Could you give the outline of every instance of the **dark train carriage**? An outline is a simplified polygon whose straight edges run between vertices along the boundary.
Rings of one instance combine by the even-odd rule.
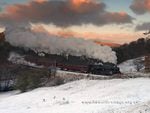
[[[61,70],[65,70],[77,72],[86,73],[88,69],[88,66],[79,65],[75,65],[63,64],[57,64],[57,67],[61,69]]]

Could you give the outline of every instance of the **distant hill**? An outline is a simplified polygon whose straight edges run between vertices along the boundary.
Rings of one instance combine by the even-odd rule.
[[[130,42],[129,44],[125,44],[120,46],[113,49],[116,53],[118,59],[118,63],[121,63],[127,60],[136,58],[140,57],[145,56],[148,54],[150,54],[150,39],[148,38],[141,38],[136,41]]]

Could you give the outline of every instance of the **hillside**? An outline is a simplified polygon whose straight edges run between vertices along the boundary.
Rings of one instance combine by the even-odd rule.
[[[124,62],[118,65],[120,69],[121,72],[124,73],[133,73],[140,72],[144,71],[145,65],[144,67],[144,62],[145,58],[143,57],[138,57],[140,58],[131,59]]]
[[[9,95],[5,97],[1,94],[0,93],[0,98],[3,97],[0,102],[0,112],[3,113],[58,113],[76,113],[74,112],[83,113],[149,113],[150,111],[150,103],[149,105],[150,99],[150,94],[148,93],[150,90],[150,79],[144,78],[139,78],[135,79],[127,79],[101,80],[102,81],[96,80],[81,80],[68,83],[67,84],[55,87],[46,87],[40,88],[26,93],[18,94],[15,95],[13,93],[12,96]]]
[[[133,41],[128,44],[124,44],[118,47],[114,48],[115,53],[116,52],[118,64],[130,59],[134,59],[140,57],[150,54],[150,38],[146,37],[148,38],[141,38],[135,41]]]

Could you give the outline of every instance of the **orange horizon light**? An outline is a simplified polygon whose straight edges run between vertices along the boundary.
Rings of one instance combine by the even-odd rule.
[[[90,3],[92,1],[90,0],[73,0],[71,1],[74,6],[80,6],[82,4],[86,3]]]

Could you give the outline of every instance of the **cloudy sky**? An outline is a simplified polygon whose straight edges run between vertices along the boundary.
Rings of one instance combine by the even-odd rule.
[[[120,43],[120,44],[134,40],[135,40],[143,36],[142,33],[150,29],[150,0],[0,0],[0,26],[6,27],[7,26],[17,26],[15,25],[29,26],[33,29],[40,32],[45,31],[51,34],[57,35],[65,37],[73,37],[89,39],[97,40],[101,40],[111,42]]]

